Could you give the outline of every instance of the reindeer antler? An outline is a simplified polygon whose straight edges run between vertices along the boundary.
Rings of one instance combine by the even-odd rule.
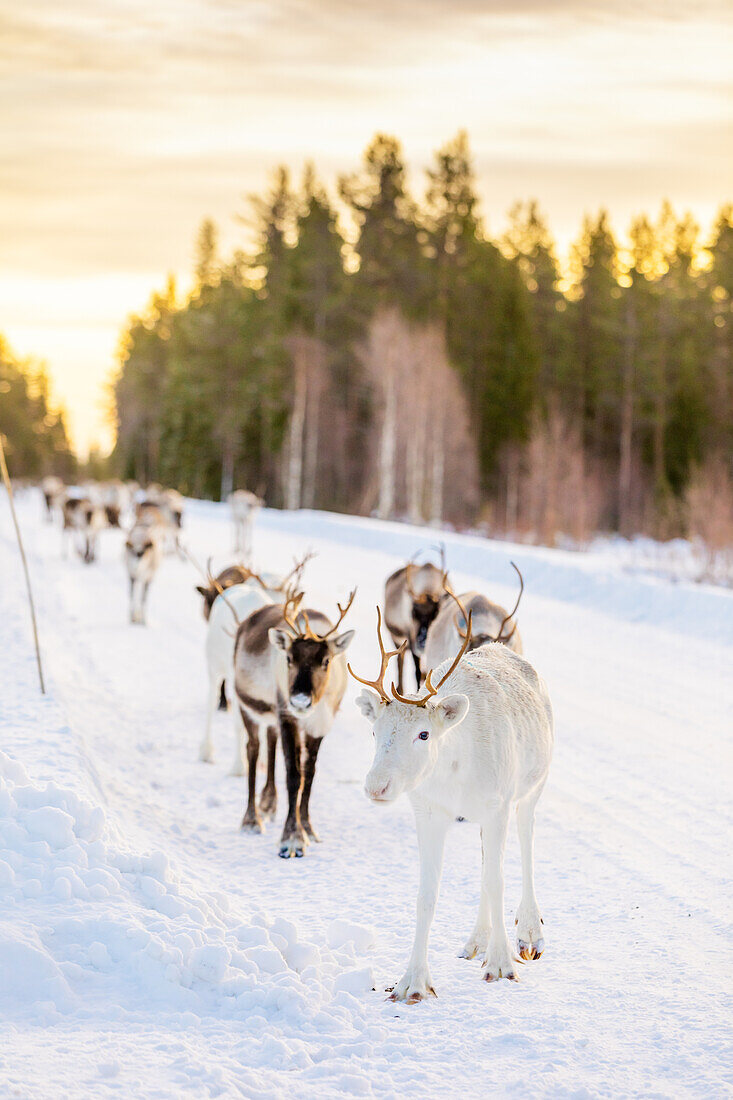
[[[292,570],[282,578],[279,587],[281,591],[286,592],[290,589],[295,590],[299,584],[306,564],[316,556],[316,551],[307,551],[299,561],[296,557],[294,566]]]
[[[433,549],[437,550],[440,554],[441,566],[441,572],[447,577],[446,557],[445,542],[441,542],[434,545]]]
[[[465,606],[460,598],[453,589],[448,579],[447,570],[443,575],[443,586],[446,593],[457,605],[463,617],[464,624],[468,625],[468,615]],[[464,640],[467,634],[463,632],[458,624],[458,615],[456,615],[456,628],[460,637]],[[471,633],[467,631],[469,639]]]
[[[340,603],[337,603],[337,607],[339,612],[339,618],[336,624],[319,639],[324,640],[332,635],[337,631],[351,607],[354,601],[357,590],[356,586],[351,592],[345,607],[342,607]]]
[[[298,608],[303,601],[304,592],[289,592],[283,606],[283,616],[286,626],[293,631],[293,635],[296,639],[300,634],[300,629],[298,625]]]
[[[441,687],[447,680],[456,668],[469,646],[471,637],[472,619],[472,611],[468,613],[466,633],[463,637],[462,645],[447,672],[443,675],[437,685],[432,684],[432,675],[434,670],[430,669],[425,678],[425,685],[427,692],[422,698],[412,699],[402,696],[392,684],[391,691],[394,698],[403,703],[419,707],[425,707],[429,700],[436,695]]]
[[[301,613],[305,624],[305,630],[299,633],[303,636],[322,643],[338,629],[353,603],[357,590],[355,587],[350,594],[346,607],[342,607],[340,603],[337,604],[340,615],[337,623],[333,626],[324,634],[320,635],[312,630],[307,612],[305,610]]]
[[[283,605],[282,616],[286,624],[296,638],[301,632],[297,624],[298,612],[299,607],[304,595],[303,591],[297,592],[290,591]]]
[[[265,592],[271,591],[272,586],[268,585],[263,578],[248,566],[241,562],[237,566],[242,576],[242,583],[252,579],[256,581]],[[211,581],[216,587],[216,581],[211,577]]]
[[[508,635],[503,636],[503,629],[507,622],[515,615],[522,597],[524,586],[523,578],[521,572],[514,562],[510,563],[517,573],[520,581],[520,590],[513,609],[503,620],[494,641],[505,643],[511,640],[517,628],[516,622]]]
[[[390,659],[405,652],[408,644],[407,638],[398,649],[391,651],[385,650],[382,635],[382,617],[380,609],[377,605],[377,635],[381,656],[380,671],[376,680],[370,681],[359,676],[353,671],[350,664],[347,664],[348,671],[357,681],[377,691],[383,701],[389,705],[391,701],[384,687],[384,679]]]
[[[241,622],[234,607],[229,601],[225,593],[225,590],[219,582],[214,576],[211,569],[212,557],[207,558],[206,575],[209,585],[214,588],[221,597],[231,612],[238,628]]]

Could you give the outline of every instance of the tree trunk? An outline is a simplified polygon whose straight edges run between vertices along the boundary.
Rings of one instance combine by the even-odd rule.
[[[318,413],[318,401],[312,393],[308,402],[309,408],[308,427],[305,437],[305,454],[302,499],[302,506],[306,508],[314,508],[318,458],[319,434]]]
[[[320,405],[325,382],[326,356],[324,345],[319,339],[312,347],[313,357],[308,382],[306,424],[304,450],[304,467],[302,497],[302,507],[313,508],[316,502],[316,485],[318,472],[320,439]],[[326,438],[323,445],[327,447],[330,441]],[[329,457],[328,452],[325,459],[327,464]]]
[[[286,480],[285,507],[290,510],[300,508],[301,498],[303,454],[303,442],[306,406],[307,385],[305,365],[297,350],[294,354],[294,401],[289,430],[288,461]]]
[[[235,452],[234,446],[232,440],[228,440],[224,442],[222,450],[222,471],[220,493],[220,501],[226,501],[233,489]]]
[[[625,535],[630,534],[630,502],[632,467],[635,359],[637,336],[636,314],[630,296],[627,301],[623,376],[619,449],[618,498],[618,523],[620,532]]]
[[[379,448],[379,494],[377,512],[378,517],[383,519],[390,518],[394,512],[395,488],[396,443],[397,419],[397,397],[396,374],[393,368],[388,366],[385,384],[385,408]]]
[[[422,507],[423,503],[425,472],[424,433],[425,427],[423,410],[418,405],[416,418],[407,441],[407,499],[408,517],[412,523],[419,524],[423,523]]]
[[[658,350],[656,365],[656,380],[654,398],[653,449],[653,467],[655,491],[660,501],[666,496],[667,485],[665,455],[666,412],[667,364],[667,344],[670,328],[667,301],[663,296],[659,303],[658,315],[659,319]]]
[[[506,485],[506,509],[505,528],[507,533],[516,533],[518,516],[519,490],[519,451],[515,445],[508,454]]]
[[[438,418],[439,422],[435,427],[431,442],[432,448],[431,488],[430,509],[430,523],[436,527],[442,524],[443,518],[444,473],[445,461],[444,432],[442,418]]]

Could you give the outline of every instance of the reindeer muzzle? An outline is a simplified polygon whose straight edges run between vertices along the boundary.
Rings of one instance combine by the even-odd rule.
[[[300,692],[291,695],[289,700],[291,709],[296,713],[304,713],[310,709],[312,705],[312,695]]]

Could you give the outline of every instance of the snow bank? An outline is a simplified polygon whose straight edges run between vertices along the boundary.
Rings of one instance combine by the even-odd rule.
[[[387,549],[405,559],[439,541],[445,544],[450,571],[502,586],[513,584],[513,572],[507,567],[510,560],[516,562],[524,576],[527,591],[532,595],[586,608],[629,622],[647,621],[661,628],[682,631],[688,637],[728,645],[733,644],[733,592],[680,580],[671,592],[669,580],[665,575],[635,576],[628,574],[629,560],[620,543],[604,543],[601,550],[577,552],[527,546],[384,521],[303,510],[295,513],[263,510],[261,524],[276,532],[286,530],[300,534],[304,544],[325,540],[379,553]],[[207,507],[201,502],[191,502],[195,511]]]
[[[298,1016],[320,1012],[342,990],[357,994],[374,986],[365,969],[352,970],[353,949],[340,960],[334,950],[348,943],[358,951],[368,949],[374,936],[359,926],[344,924],[324,945],[301,939],[294,923],[259,912],[244,922],[231,913],[225,895],[198,896],[188,888],[163,852],[137,853],[116,843],[102,807],[81,799],[74,791],[51,782],[35,783],[19,761],[0,751],[0,881],[4,886],[6,911],[24,918],[0,923],[0,1013],[18,1017],[19,1005],[29,1016],[44,1019],[88,1009],[90,999],[105,996],[114,982],[116,1002],[132,1011],[143,989],[146,1002],[166,1009],[246,1017],[255,1011]]]

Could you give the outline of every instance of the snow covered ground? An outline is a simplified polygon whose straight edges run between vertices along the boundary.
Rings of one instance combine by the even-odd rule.
[[[151,591],[149,627],[129,626],[120,532],[105,532],[97,565],[61,559],[59,531],[42,523],[39,496],[29,491],[18,502],[34,580],[50,694],[39,697],[20,571],[4,497],[0,502],[0,1097],[398,1097],[507,1095],[519,1097],[718,1096],[731,1095],[731,733],[733,729],[733,592],[627,575],[610,560],[454,536],[444,537],[456,588],[478,587],[507,604],[515,594],[511,557],[524,572],[526,588],[520,619],[527,654],[548,681],[556,712],[556,752],[549,783],[537,810],[537,893],[545,918],[547,952],[521,969],[521,983],[481,983],[479,963],[457,959],[478,904],[480,854],[476,828],[456,823],[450,837],[429,955],[439,999],[411,1008],[386,1002],[384,990],[402,974],[411,942],[417,881],[416,841],[408,802],[387,809],[368,804],[361,787],[371,759],[372,738],[349,693],[320,755],[311,808],[322,841],[296,862],[276,858],[285,797],[280,764],[280,819],[259,838],[239,833],[245,781],[228,776],[233,750],[230,716],[217,715],[215,765],[197,762],[205,702],[204,631],[192,566],[168,557]],[[332,515],[265,511],[254,544],[261,568],[284,569],[306,547],[318,551],[306,574],[308,601],[332,609],[356,581],[360,590],[349,623],[359,629],[350,655],[357,670],[375,668],[374,608],[388,572],[438,536],[428,531]],[[232,539],[226,508],[191,502],[185,537],[194,555],[226,564]],[[512,834],[507,855],[507,923],[520,895],[518,844]]]

